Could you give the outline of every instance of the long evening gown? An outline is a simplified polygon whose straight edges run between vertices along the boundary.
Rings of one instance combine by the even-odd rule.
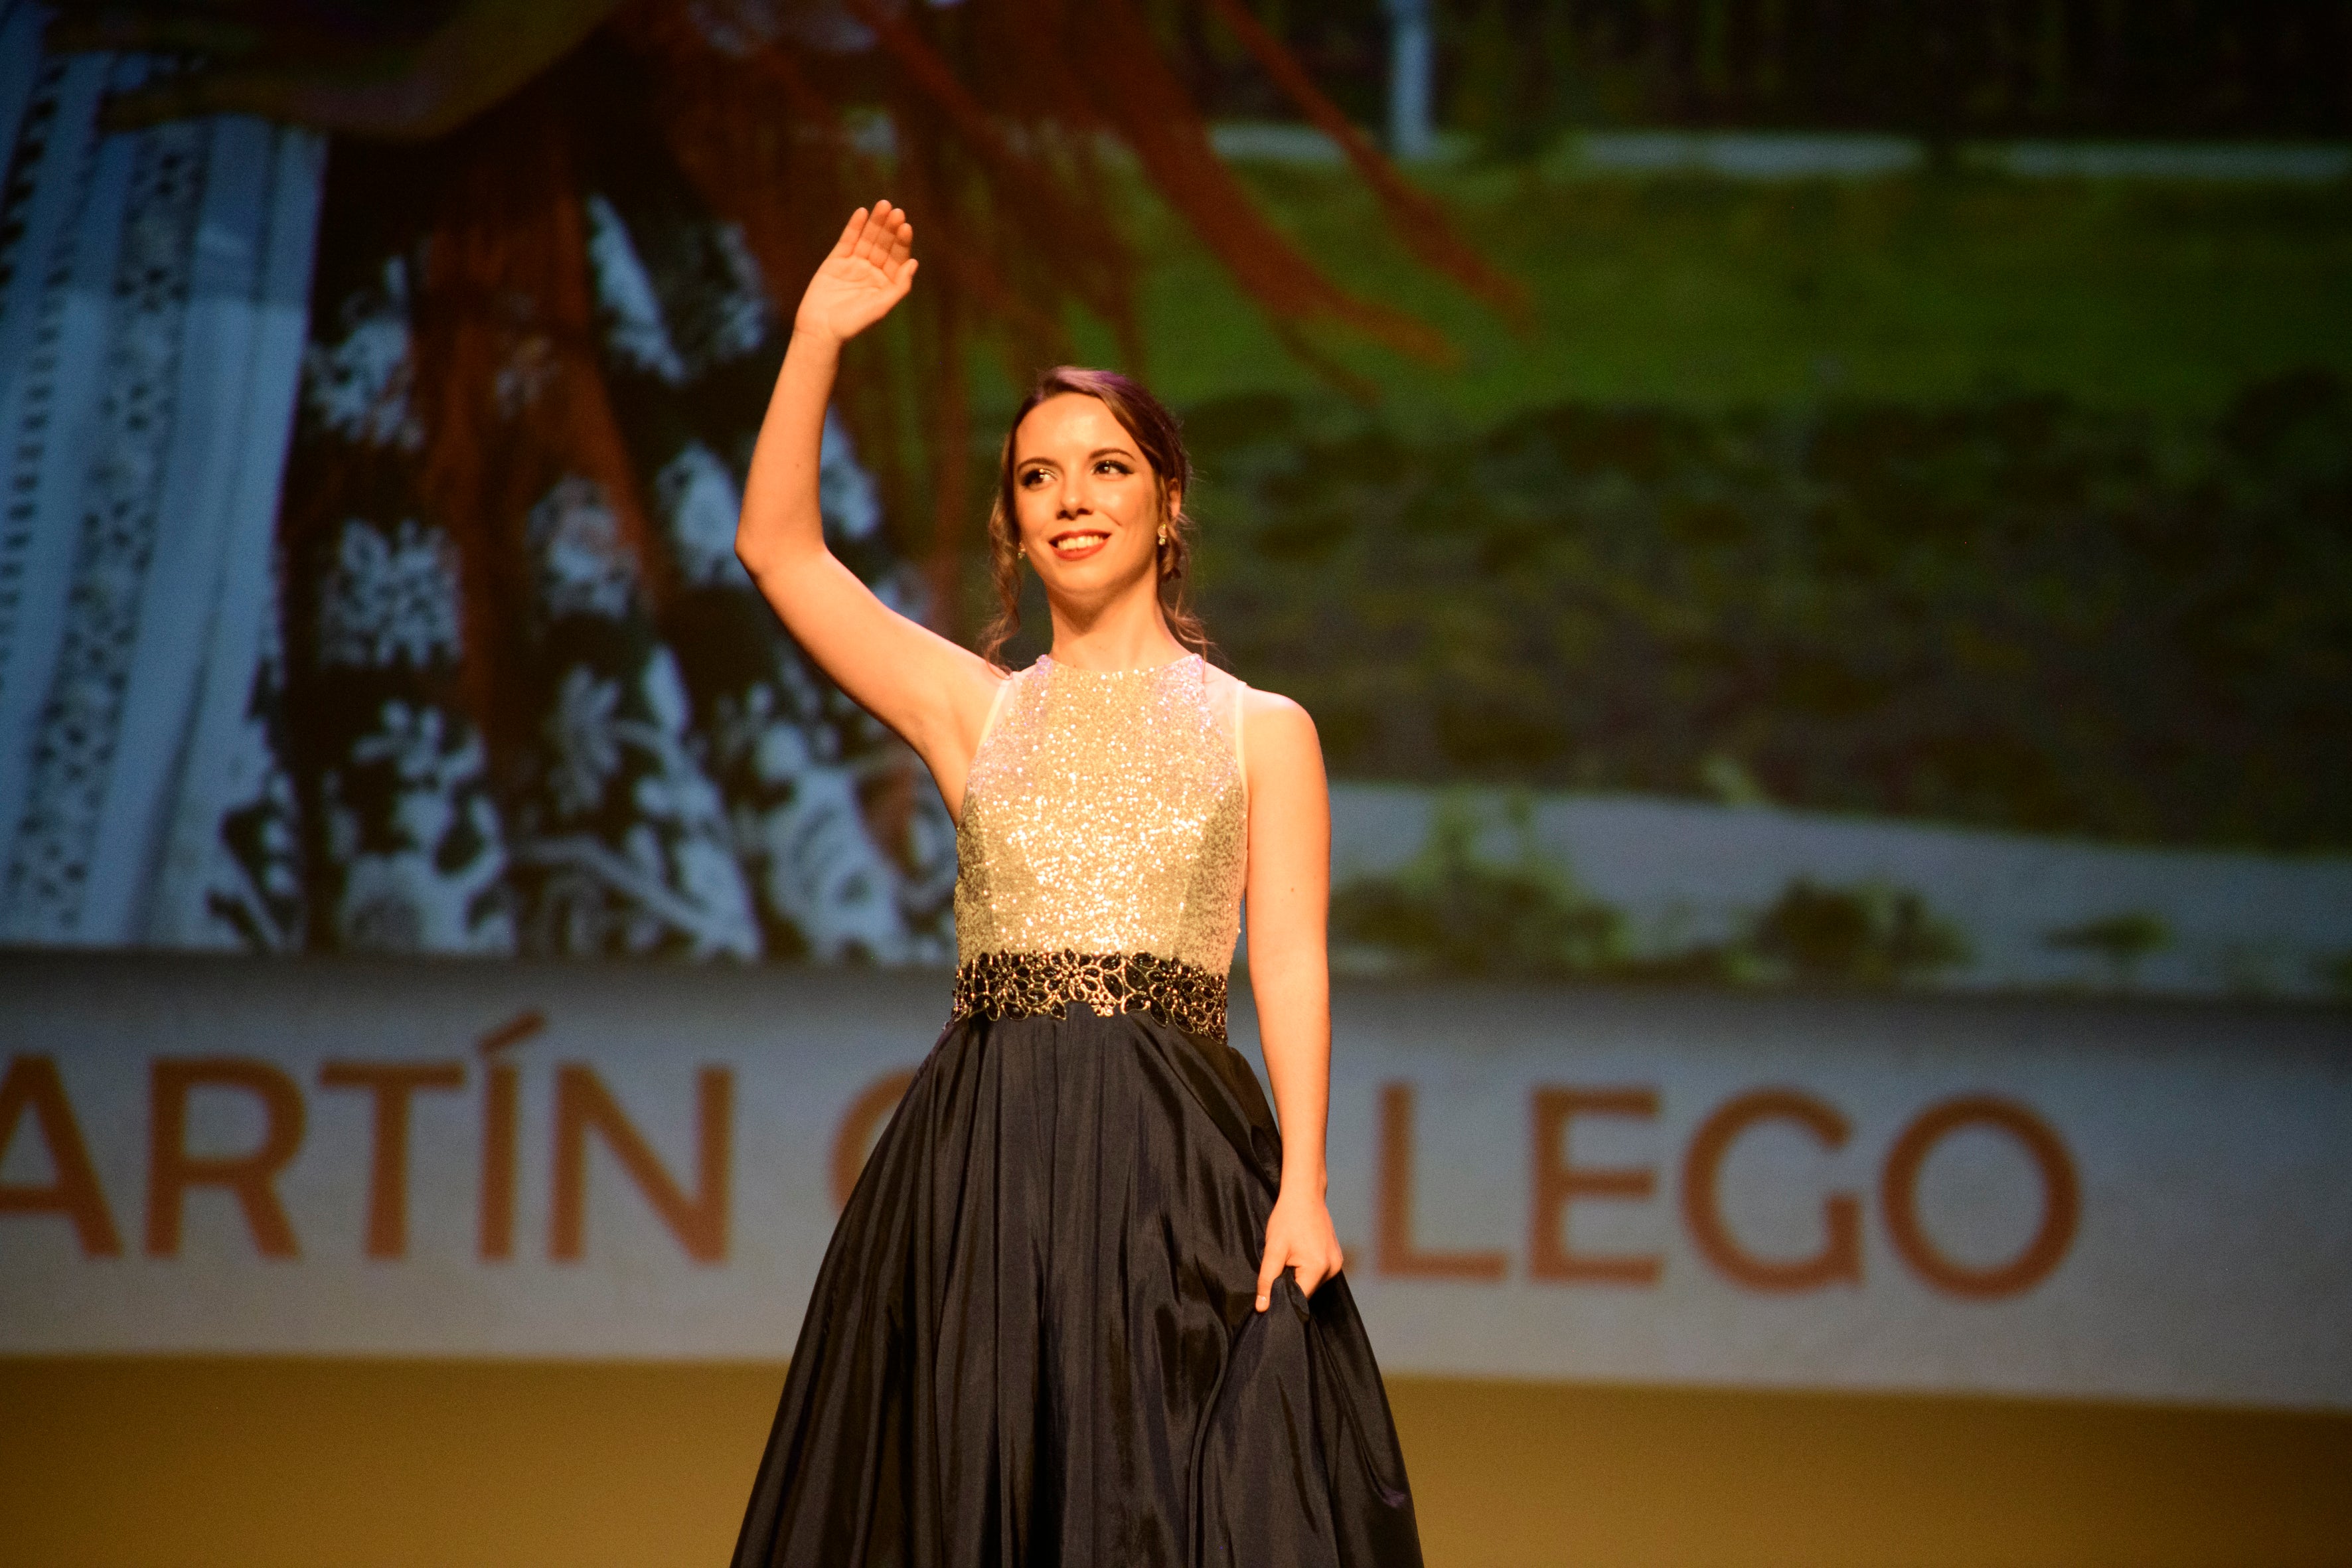
[[[816,1281],[736,1550],[736,1568],[1405,1568],[1421,1563],[1412,1500],[1378,1369],[1343,1277],[1306,1297],[1286,1272],[1269,1311],[1255,1310],[1256,1272],[1280,1172],[1280,1135],[1255,1073],[1225,1040],[1226,978],[1237,931],[1247,816],[1237,710],[1193,656],[1142,670],[1089,673],[1043,658],[1004,684],[971,768],[959,836],[958,968],[952,1016],[876,1147],[840,1220]]]

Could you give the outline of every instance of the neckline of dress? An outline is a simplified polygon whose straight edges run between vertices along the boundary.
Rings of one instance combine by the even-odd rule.
[[[1108,679],[1155,674],[1173,670],[1182,666],[1201,659],[1199,653],[1188,652],[1173,659],[1153,665],[1134,667],[1111,670],[1087,669],[1054,659],[1049,654],[1039,654],[1038,663],[1047,668],[1048,674],[1057,670],[1078,676]]]

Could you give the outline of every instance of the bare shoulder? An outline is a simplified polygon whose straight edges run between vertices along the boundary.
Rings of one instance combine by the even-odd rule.
[[[1254,867],[1276,870],[1285,867],[1302,876],[1300,857],[1328,852],[1328,783],[1318,733],[1312,717],[1299,702],[1281,693],[1251,688],[1244,689],[1239,705]],[[1311,872],[1309,879],[1327,879],[1327,872]]]
[[[1240,678],[1212,664],[1206,668],[1211,701],[1222,708],[1240,698],[1238,715],[1252,742],[1262,734],[1301,733],[1310,737],[1314,734],[1313,721],[1300,704],[1279,693],[1245,684]]]
[[[1313,720],[1302,704],[1280,693],[1252,687],[1245,689],[1242,710],[1243,721],[1254,741],[1262,734],[1270,739],[1286,739],[1314,743],[1316,733]]]
[[[1253,687],[1244,689],[1240,708],[1243,746],[1251,786],[1255,790],[1291,780],[1309,788],[1321,784],[1323,766],[1318,736],[1313,719],[1301,704],[1283,694]]]
[[[993,706],[1001,689],[1013,679],[1013,673],[959,646],[949,664],[950,699],[961,731],[976,738],[977,726]]]
[[[960,816],[961,797],[971,763],[1000,696],[1013,677],[970,650],[953,647],[953,655],[944,661],[943,687],[923,715],[925,721],[904,733],[930,771],[951,815]]]
[[[992,701],[995,691],[1016,677],[1019,672],[992,662],[976,652],[958,646],[955,673],[960,682],[967,691],[983,692]]]

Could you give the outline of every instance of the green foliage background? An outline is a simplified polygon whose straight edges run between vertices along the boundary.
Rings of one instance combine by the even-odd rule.
[[[1203,526],[1199,584],[1212,629],[1234,668],[1308,705],[1341,776],[1706,795],[2133,841],[2312,850],[2352,848],[2352,186],[2023,179],[1936,169],[1874,180],[1579,177],[1556,155],[1415,171],[1535,300],[1522,321],[1490,314],[1412,264],[1343,171],[1258,165],[1244,171],[1276,220],[1351,287],[1420,312],[1460,346],[1455,363],[1416,364],[1338,335],[1316,335],[1346,386],[1292,356],[1195,245],[1136,192],[1122,194],[1150,263],[1142,374],[1184,413],[1202,477],[1190,502]],[[990,466],[1012,383],[974,386]],[[1096,363],[1118,363],[1107,333],[1082,345]]]
[[[2212,421],[2166,421],[2026,395],[1932,405],[1849,400],[1773,413],[1555,404],[1464,437],[1416,437],[1375,414],[1318,423],[1296,398],[1259,394],[1197,406],[1188,427],[1209,475],[1201,584],[1211,622],[1238,669],[1299,698],[1316,714],[1335,771],[1357,776],[1719,795],[2114,838],[2307,848],[2352,847],[2352,388],[2315,369],[2255,384]]]

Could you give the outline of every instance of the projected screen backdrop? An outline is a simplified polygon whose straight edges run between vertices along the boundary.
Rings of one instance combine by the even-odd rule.
[[[824,445],[831,546],[894,606],[961,637],[991,614],[982,527],[1006,413],[1037,368],[1067,360],[1133,370],[1181,410],[1200,470],[1197,598],[1225,663],[1314,713],[1334,778],[1335,1211],[1399,1365],[1479,1373],[2006,1389],[2344,1405],[2352,1366],[2322,1325],[2348,1286],[2340,1004],[2352,990],[2352,310],[2343,8],[1949,6],[1928,29],[1830,8],[1598,4],[1200,6],[453,2],[396,20],[257,0],[210,33],[163,13],[0,6],[0,934],[18,1004],[0,1026],[0,1254],[47,1284],[6,1306],[1,1347],[781,1356],[840,1190],[945,1009],[954,828],[920,764],[797,653],[731,554],[741,478],[802,282],[853,205],[884,193],[913,210],[925,267],[909,307],[850,356]],[[171,954],[299,955],[299,964],[188,964]]]

